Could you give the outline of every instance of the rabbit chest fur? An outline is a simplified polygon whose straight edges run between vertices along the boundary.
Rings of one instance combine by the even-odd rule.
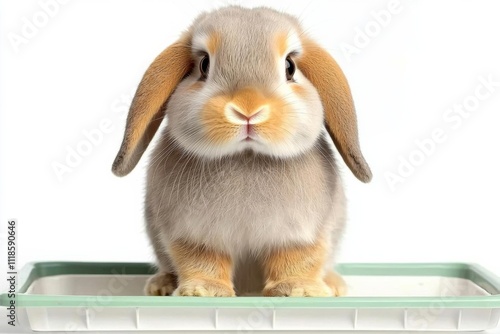
[[[271,247],[283,247],[297,243],[311,243],[318,239],[318,233],[329,231],[338,235],[343,228],[343,193],[331,149],[323,138],[319,139],[314,149],[303,155],[287,159],[274,159],[249,152],[210,161],[186,154],[172,142],[167,130],[160,143],[153,152],[148,173],[146,212],[148,231],[157,250],[166,254],[170,240],[187,240],[194,243],[209,245],[235,257],[259,253]]]

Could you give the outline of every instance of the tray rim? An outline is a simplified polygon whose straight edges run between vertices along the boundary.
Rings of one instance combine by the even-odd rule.
[[[408,309],[415,308],[500,308],[500,278],[481,266],[473,263],[342,263],[335,266],[342,275],[397,276],[436,276],[466,278],[488,291],[491,295],[483,296],[413,297],[338,297],[332,298],[298,297],[188,297],[122,296],[108,296],[105,302],[100,302],[98,307],[131,307],[135,308],[144,307],[228,308],[262,308],[266,309],[293,308],[400,308]],[[91,307],[98,296],[33,295],[24,293],[36,279],[49,276],[79,274],[115,274],[133,275],[152,274],[156,271],[152,264],[144,262],[74,262],[53,261],[49,262],[29,262],[18,272],[18,289],[16,293],[16,306],[20,308],[35,307]],[[9,306],[10,300],[6,292],[0,295],[0,306]]]

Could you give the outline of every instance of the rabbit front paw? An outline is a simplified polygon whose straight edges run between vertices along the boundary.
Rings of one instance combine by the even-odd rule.
[[[234,289],[225,282],[216,280],[202,279],[204,280],[194,280],[183,283],[180,284],[178,288],[174,291],[173,295],[178,296],[188,296],[211,297],[234,297],[235,293]]]
[[[271,282],[266,285],[263,291],[263,296],[274,297],[330,297],[334,295],[332,289],[322,280],[298,279],[294,278],[280,281],[281,282]]]
[[[147,282],[145,288],[145,294],[151,296],[166,296],[171,295],[174,291],[177,285],[177,278],[175,274],[169,273],[160,272],[152,276]]]
[[[347,286],[343,278],[337,272],[333,271],[328,271],[330,272],[327,272],[324,278],[325,283],[332,289],[334,296],[346,296],[347,294]]]

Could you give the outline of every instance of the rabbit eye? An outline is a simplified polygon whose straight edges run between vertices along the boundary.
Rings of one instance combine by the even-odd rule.
[[[295,72],[296,66],[295,68],[295,64],[293,61],[290,56],[288,56],[285,61],[286,71],[286,77],[288,81],[289,81],[293,80],[293,76]]]
[[[210,63],[209,57],[206,53],[201,60],[199,66],[202,77],[202,79],[207,79]]]

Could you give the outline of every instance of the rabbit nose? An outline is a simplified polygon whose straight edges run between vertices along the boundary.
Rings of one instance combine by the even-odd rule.
[[[266,120],[268,116],[269,112],[269,106],[265,105],[256,108],[250,112],[247,112],[243,110],[236,105],[232,103],[228,103],[225,108],[225,116],[231,123],[244,125],[247,124],[257,124],[262,122]]]

